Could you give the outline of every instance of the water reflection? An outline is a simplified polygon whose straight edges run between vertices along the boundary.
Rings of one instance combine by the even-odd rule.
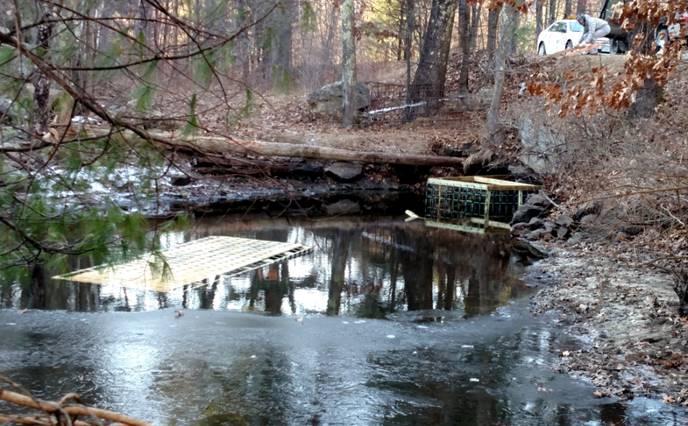
[[[424,227],[421,223],[405,223],[395,220],[362,222],[355,220],[304,221],[300,223],[223,220],[196,223],[191,231],[166,234],[160,239],[169,246],[209,235],[229,235],[301,243],[315,248],[312,254],[237,277],[219,276],[166,293],[50,281],[51,272],[41,265],[34,265],[23,283],[4,283],[0,292],[0,306],[39,309],[63,309],[75,311],[138,311],[177,307],[189,309],[216,309],[258,312],[274,315],[304,315],[314,313],[380,318],[399,311],[425,311],[427,319],[443,317],[440,311],[461,311],[468,316],[490,312],[510,299],[525,292],[527,288],[517,279],[520,269],[511,253],[509,238],[500,235],[480,236]],[[74,269],[92,266],[87,256],[70,260]]]
[[[266,313],[272,315],[340,314],[379,319],[398,311],[428,311],[428,317],[437,316],[437,311],[461,310],[467,316],[490,312],[513,297],[524,293],[527,289],[518,281],[519,268],[511,253],[509,239],[500,235],[480,236],[424,227],[421,223],[405,223],[393,220],[385,221],[334,220],[294,223],[272,220],[268,222],[225,220],[197,222],[191,231],[163,235],[161,239],[168,246],[210,235],[230,235],[306,244],[315,248],[312,254],[237,277],[219,276],[166,293],[50,281],[51,272],[41,265],[34,265],[23,283],[4,283],[0,292],[0,306],[39,309],[63,309],[75,311],[136,311],[178,307],[189,309],[223,309]],[[74,269],[91,266],[93,262],[87,256],[70,260]]]

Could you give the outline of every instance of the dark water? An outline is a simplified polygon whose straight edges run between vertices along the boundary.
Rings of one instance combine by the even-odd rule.
[[[200,223],[190,232],[167,235],[164,240],[169,245],[208,235],[234,235],[303,243],[315,247],[312,254],[241,277],[224,278],[204,288],[160,294],[51,282],[3,286],[0,316],[0,372],[25,385],[40,397],[55,399],[68,392],[79,392],[88,403],[125,412],[163,425],[286,424],[367,424],[527,425],[686,424],[687,415],[654,401],[638,399],[628,405],[592,398],[592,387],[552,371],[554,353],[571,343],[558,336],[555,322],[530,317],[527,306],[528,287],[519,279],[522,268],[511,253],[508,240],[499,236],[473,236],[389,220],[351,220],[292,223],[253,219]],[[180,319],[173,312],[181,307],[188,308]]]

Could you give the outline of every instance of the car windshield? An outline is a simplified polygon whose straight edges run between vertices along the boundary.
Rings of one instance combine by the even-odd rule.
[[[575,32],[584,32],[584,28],[581,24],[576,21],[569,23],[569,25],[570,31]]]
[[[558,32],[565,33],[566,31],[566,26],[565,22],[555,22],[549,29],[549,31],[554,32]]]

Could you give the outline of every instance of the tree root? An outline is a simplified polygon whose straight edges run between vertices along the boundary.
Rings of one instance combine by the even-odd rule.
[[[0,382],[4,382],[13,388],[13,390],[4,389],[0,388],[0,400],[21,408],[39,411],[41,413],[30,415],[12,415],[0,413],[0,424],[52,426],[92,426],[99,425],[122,426],[147,426],[151,424],[122,414],[107,410],[90,407],[79,403],[79,396],[73,393],[67,394],[58,402],[44,401],[35,398],[15,383],[5,377],[0,376]]]

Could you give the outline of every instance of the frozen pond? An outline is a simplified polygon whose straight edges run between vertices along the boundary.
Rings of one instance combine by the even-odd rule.
[[[196,223],[191,231],[163,235],[163,244],[170,245],[209,235],[228,235],[303,243],[315,248],[312,254],[239,277],[211,279],[206,287],[181,289],[164,294],[52,281],[3,285],[0,315],[0,371],[44,398],[55,399],[70,391],[80,393],[86,402],[146,419],[160,425],[289,424],[445,424],[449,425],[652,424],[685,424],[686,414],[653,401],[638,399],[628,405],[592,397],[593,387],[552,371],[554,353],[573,344],[559,337],[555,322],[534,318],[528,313],[528,286],[519,279],[522,269],[503,236],[477,236],[433,229],[392,219],[352,219],[293,222],[254,219]],[[74,267],[90,266],[87,259],[77,259]]]

